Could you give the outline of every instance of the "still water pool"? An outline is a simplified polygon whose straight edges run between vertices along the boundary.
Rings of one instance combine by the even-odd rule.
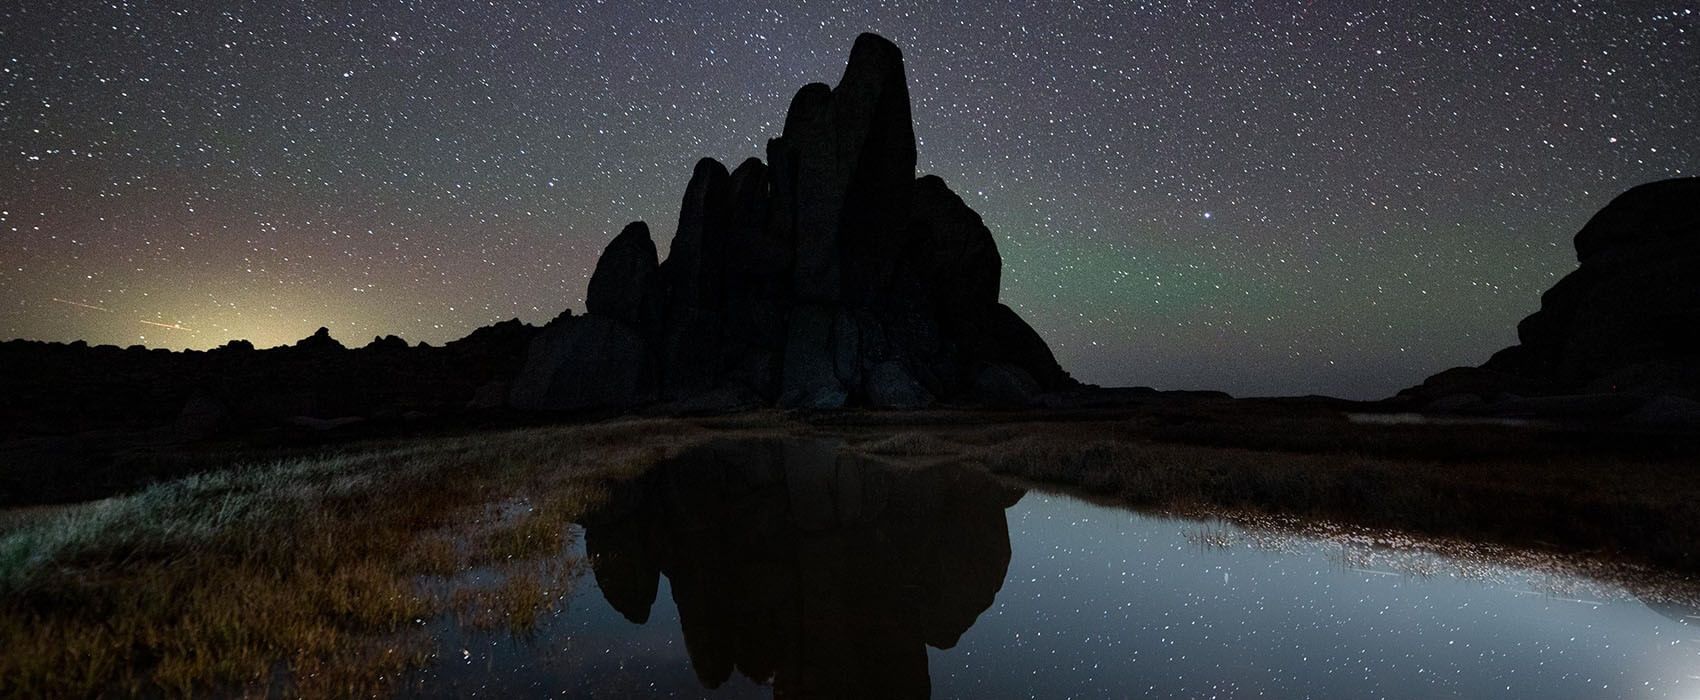
[[[1619,587],[1545,569],[1384,546],[1371,540],[1291,534],[1216,521],[1156,517],[1040,491],[1023,492],[969,467],[899,466],[841,453],[832,443],[726,443],[691,453],[617,489],[609,507],[578,525],[573,554],[590,562],[570,597],[529,634],[467,633],[445,626],[438,660],[407,683],[407,693],[454,696],[680,697],[1249,698],[1700,698],[1700,609],[1638,598]]]

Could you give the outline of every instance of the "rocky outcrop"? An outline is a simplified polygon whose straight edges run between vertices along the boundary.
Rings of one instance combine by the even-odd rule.
[[[586,299],[586,308],[589,313],[621,322],[636,328],[646,327],[659,320],[661,300],[658,255],[647,226],[640,221],[627,226],[605,249],[589,282]]]
[[[346,349],[342,343],[331,336],[328,329],[321,326],[314,334],[297,342],[293,347],[300,350],[317,351],[338,351]]]
[[[408,350],[411,347],[404,339],[392,334],[383,336],[375,336],[372,341],[362,348],[368,350],[400,352]]]
[[[857,39],[837,87],[810,83],[792,99],[781,135],[769,141],[766,162],[751,157],[731,172],[714,159],[699,160],[687,187],[666,261],[659,262],[647,226],[634,222],[610,243],[591,278],[586,317],[549,324],[535,341],[525,369],[512,387],[512,404],[525,408],[625,407],[653,400],[700,405],[705,396],[740,406],[751,401],[793,407],[921,407],[937,401],[1026,404],[1037,394],[1076,386],[1035,332],[998,299],[1002,264],[994,240],[981,219],[938,176],[916,177],[916,143],[901,51],[885,39],[866,33]]]
[[[1624,393],[1700,397],[1700,178],[1683,178],[1644,184],[1621,194],[1596,214],[1573,239],[1580,266],[1543,295],[1540,309],[1518,324],[1519,344],[1498,352],[1480,368],[1459,368],[1438,374],[1403,395],[1429,401],[1469,394],[1490,403],[1533,394],[1595,394]]]
[[[623,408],[654,399],[654,384],[642,337],[626,324],[611,318],[588,316],[583,318],[559,319],[543,329],[532,343],[526,363],[514,381],[510,396],[512,405],[522,409],[566,410],[599,407]]]

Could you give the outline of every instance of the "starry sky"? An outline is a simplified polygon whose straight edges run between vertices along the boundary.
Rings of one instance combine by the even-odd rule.
[[[1575,266],[1570,236],[1616,193],[1641,182],[1695,173],[1700,152],[1700,1],[1547,3],[1324,0],[1244,2],[781,2],[352,1],[0,3],[0,337],[205,349],[239,337],[266,346],[294,341],[323,325],[354,346],[379,333],[438,343],[507,317],[540,323],[582,302],[594,258],[626,221],[648,220],[665,247],[692,164],[703,155],[735,165],[779,133],[790,96],[807,81],[835,82],[858,32],[878,31],[905,49],[923,172],[940,175],[984,217],[1004,254],[1003,297],[1047,338],[1062,364],[1085,382],[1258,393],[1382,397],[1444,367],[1477,363],[1515,339],[1514,322],[1538,307],[1539,294]]]

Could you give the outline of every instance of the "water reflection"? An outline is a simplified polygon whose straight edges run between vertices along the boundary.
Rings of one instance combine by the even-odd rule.
[[[950,648],[990,605],[1002,585],[1012,555],[1004,511],[1023,494],[976,469],[950,465],[912,467],[891,465],[838,451],[833,443],[803,441],[723,442],[690,452],[616,488],[608,506],[585,520],[585,541],[596,583],[609,604],[632,622],[647,622],[664,575],[671,589],[691,667],[704,686],[717,688],[736,674],[772,684],[775,697],[927,697],[930,687],[926,647]]]
[[[615,487],[608,506],[583,523],[572,556],[589,555],[592,569],[528,632],[467,630],[445,619],[424,628],[440,643],[434,663],[404,679],[404,694],[449,697],[822,697],[1077,698],[1315,697],[1572,699],[1700,697],[1700,618],[1688,580],[1668,589],[1634,583],[1629,571],[1576,569],[1538,554],[1457,543],[1420,542],[1395,533],[1159,517],[1043,492],[1024,495],[969,467],[899,467],[842,454],[824,442],[717,443]]]

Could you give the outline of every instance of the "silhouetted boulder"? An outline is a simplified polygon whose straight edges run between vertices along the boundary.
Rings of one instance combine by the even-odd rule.
[[[657,253],[648,228],[643,222],[633,222],[611,241],[599,259],[588,286],[586,298],[587,313],[621,321],[633,327],[644,327],[658,319],[660,299]]]
[[[323,351],[333,351],[345,350],[345,345],[331,337],[327,328],[321,326],[314,334],[295,343],[293,347],[304,350]]]
[[[369,350],[390,351],[407,350],[411,346],[403,339],[394,335],[387,335],[385,336],[376,336],[363,348]]]
[[[1541,308],[1518,324],[1519,344],[1498,352],[1478,370],[1444,372],[1402,394],[1429,400],[1449,394],[1468,393],[1488,398],[1493,393],[1575,394],[1609,392],[1700,396],[1700,260],[1700,178],[1683,178],[1644,184],[1621,194],[1593,217],[1574,238],[1580,267],[1543,294]]]
[[[1700,178],[1690,177],[1656,181],[1635,187],[1616,198],[1594,216],[1576,236],[1574,242],[1579,262],[1583,265],[1608,263],[1613,259],[1644,258],[1668,252],[1672,246],[1692,247],[1700,236],[1700,203],[1695,200],[1700,194]]]

